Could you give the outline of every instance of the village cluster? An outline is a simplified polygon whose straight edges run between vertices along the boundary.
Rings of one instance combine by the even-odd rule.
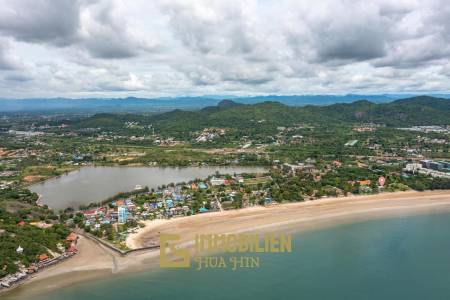
[[[145,220],[164,219],[173,218],[214,211],[221,211],[228,208],[235,208],[234,203],[238,198],[243,207],[264,203],[266,205],[273,204],[268,191],[260,185],[272,179],[264,174],[244,174],[242,175],[216,175],[203,180],[197,180],[187,183],[172,184],[152,190],[137,185],[133,192],[127,193],[118,199],[110,201],[101,205],[93,205],[89,208],[82,211],[82,227],[86,230],[99,236],[118,242],[124,241],[126,235],[137,230],[139,226],[139,221]],[[250,193],[258,201],[249,201],[245,192],[246,187],[252,187]],[[112,229],[113,235],[108,237],[106,228]]]
[[[73,232],[67,236],[65,246],[62,242],[57,244],[58,251],[52,251],[49,249],[46,250],[51,254],[44,253],[40,254],[38,258],[38,262],[32,263],[27,267],[23,264],[19,263],[17,272],[0,278],[0,290],[4,288],[8,288],[11,286],[19,283],[33,274],[38,272],[47,267],[58,263],[66,259],[71,257],[77,253],[77,247],[78,235]],[[19,244],[16,250],[16,252],[20,255],[26,250]],[[22,226],[26,224],[22,220],[17,226]]]

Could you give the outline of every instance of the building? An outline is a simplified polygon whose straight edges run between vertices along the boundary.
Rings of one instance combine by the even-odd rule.
[[[445,178],[450,179],[450,173],[448,172],[443,172],[435,170],[425,168],[421,168],[418,172],[418,173],[423,175],[430,176],[438,178]]]
[[[360,181],[356,181],[358,182],[360,186],[367,186],[371,184],[371,180],[358,180]]]
[[[98,212],[97,213],[97,209],[90,209],[85,211],[84,210],[83,214],[85,218],[92,218],[96,216]]]
[[[72,243],[77,241],[78,237],[73,231],[72,233],[71,233],[66,237],[66,241],[70,242]]]
[[[430,169],[438,171],[450,171],[450,162],[442,161],[425,160],[421,160],[420,162],[423,168]]]
[[[204,207],[201,207],[199,210],[200,213],[205,213],[209,211],[209,210]]]
[[[430,168],[434,170],[442,170],[444,168],[444,164],[443,164],[439,162],[432,161],[430,164]]]
[[[404,169],[404,171],[408,172],[415,173],[420,169],[422,168],[422,164],[420,163],[409,163],[408,165],[407,163]]]
[[[358,140],[352,140],[348,141],[348,142],[344,144],[344,146],[348,146],[352,147],[356,145],[358,142]]]
[[[171,208],[175,207],[174,206],[173,200],[171,199],[166,199],[165,202],[165,207],[170,209]]]
[[[301,171],[305,168],[305,164],[301,163],[294,165],[295,164],[284,163],[282,166],[282,170],[285,172],[292,172],[294,175],[297,171]]]
[[[118,223],[121,224],[125,224],[127,220],[128,214],[128,210],[126,206],[119,206],[118,209]]]
[[[49,258],[48,254],[44,253],[40,255],[39,256],[39,261],[42,262],[48,260]]]
[[[210,182],[212,186],[216,186],[225,185],[225,179],[219,178],[217,178],[213,177],[210,181]]]

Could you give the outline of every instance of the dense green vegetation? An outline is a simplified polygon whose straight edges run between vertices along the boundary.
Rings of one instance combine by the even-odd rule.
[[[37,261],[40,254],[47,253],[51,251],[57,251],[57,244],[61,243],[65,246],[65,239],[70,232],[64,225],[56,224],[58,218],[48,209],[35,206],[37,195],[25,189],[8,189],[0,191],[0,276],[17,271],[18,267],[15,262],[19,261],[26,266]],[[43,229],[29,223],[41,221],[48,223],[55,223],[53,226]],[[24,249],[22,254],[15,252],[19,245]]]
[[[179,137],[188,136],[192,132],[208,127],[222,127],[235,129],[242,135],[254,136],[263,133],[275,133],[277,126],[290,126],[301,123],[318,124],[328,124],[332,126],[340,124],[366,123],[370,122],[392,126],[429,125],[450,124],[450,100],[422,96],[399,100],[389,103],[377,104],[362,100],[347,104],[336,104],[325,106],[316,106],[310,105],[302,107],[292,107],[276,102],[266,102],[250,105],[238,104],[228,100],[222,102],[216,107],[208,107],[198,111],[187,111],[177,110],[157,115],[144,117],[139,115],[98,114],[75,124],[79,127],[90,127],[117,128],[123,125],[124,121],[134,121],[153,126],[158,133]]]

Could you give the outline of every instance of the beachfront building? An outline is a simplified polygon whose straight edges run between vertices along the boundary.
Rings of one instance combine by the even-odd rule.
[[[127,220],[128,212],[128,210],[126,206],[119,206],[118,209],[118,223],[121,224],[125,224]]]

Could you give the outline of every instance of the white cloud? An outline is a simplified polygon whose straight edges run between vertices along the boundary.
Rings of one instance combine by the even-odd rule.
[[[3,0],[0,10],[0,85],[3,93],[0,97],[76,96],[147,96],[209,94],[266,94],[270,93],[291,94],[319,93],[430,92],[448,92],[450,56],[450,10],[443,0],[401,0],[397,1],[381,0],[328,0],[315,2],[298,0],[211,0],[207,1],[165,0],[146,1],[100,0],[22,1]]]
[[[0,71],[4,71],[17,70],[23,68],[22,64],[20,60],[17,56],[12,53],[10,43],[7,39],[4,39],[0,38]]]

